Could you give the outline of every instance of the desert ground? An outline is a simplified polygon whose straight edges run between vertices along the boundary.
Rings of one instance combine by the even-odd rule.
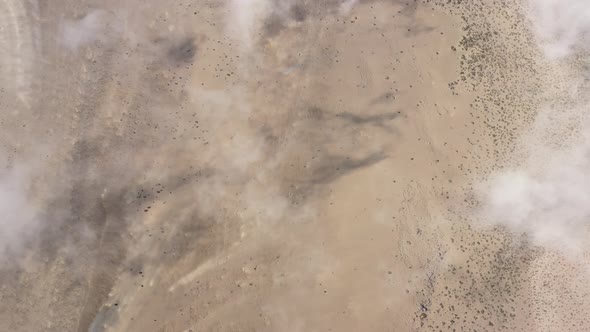
[[[1,0],[0,13],[0,331],[153,331],[157,332],[222,331],[590,331],[590,285],[587,237],[590,201],[585,170],[590,149],[584,149],[584,104],[588,89],[585,51],[568,44],[568,54],[556,60],[544,53],[526,2],[506,0],[76,0]]]

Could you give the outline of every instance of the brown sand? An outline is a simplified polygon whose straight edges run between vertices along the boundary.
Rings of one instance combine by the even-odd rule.
[[[567,264],[566,260],[526,244],[501,230],[478,227],[473,187],[492,170],[513,162],[515,141],[535,116],[543,78],[542,65],[519,7],[510,1],[360,1],[347,12],[340,1],[292,1],[284,12],[267,15],[248,37],[229,1],[159,1],[149,5],[139,1],[54,1],[50,4],[6,0],[0,4],[5,16],[2,44],[21,47],[4,56],[1,134],[7,167],[31,166],[22,182],[29,207],[39,215],[0,269],[0,331],[587,331],[589,302],[582,272],[566,265],[548,274],[546,267]],[[65,20],[79,20],[99,8],[100,36],[71,50],[59,42]]]

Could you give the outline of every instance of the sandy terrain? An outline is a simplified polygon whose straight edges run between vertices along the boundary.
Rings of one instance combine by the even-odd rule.
[[[544,164],[546,154],[530,154],[525,143],[545,135],[547,146],[576,139],[578,118],[565,114],[551,132],[539,126],[539,115],[549,103],[581,105],[587,88],[583,57],[554,62],[545,57],[526,18],[526,6],[516,1],[313,0],[91,1],[0,1],[0,154],[2,158],[0,218],[0,331],[590,331],[590,291],[585,240],[576,245],[576,254],[538,241],[534,231],[496,222],[507,209],[485,214],[486,198],[480,191],[494,174],[527,162]],[[572,93],[572,76],[579,82]]]

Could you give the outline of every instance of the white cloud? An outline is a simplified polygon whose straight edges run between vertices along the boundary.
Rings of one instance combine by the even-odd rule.
[[[496,172],[482,187],[485,217],[493,223],[503,225],[514,232],[527,234],[534,244],[573,253],[583,250],[588,243],[587,236],[590,225],[590,119],[580,84],[580,77],[588,73],[574,73],[569,79],[567,92],[563,93],[564,100],[568,100],[568,104],[556,102],[540,110],[533,126],[523,136],[518,149],[525,160],[517,167]],[[530,0],[529,5],[529,14],[539,46],[549,61],[571,56],[580,51],[586,51],[587,35],[590,30],[590,2],[571,0]]]
[[[107,38],[108,28],[106,11],[100,10],[93,10],[81,19],[75,20],[64,20],[60,26],[60,42],[66,47],[74,51],[83,46],[88,45],[97,41],[103,41]]]

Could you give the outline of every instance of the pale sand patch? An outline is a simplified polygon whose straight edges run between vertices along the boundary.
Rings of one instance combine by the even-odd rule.
[[[293,202],[306,206],[313,211],[300,220],[283,217],[278,223],[258,223],[234,248],[223,251],[219,259],[208,260],[194,270],[173,280],[161,274],[160,285],[175,284],[163,298],[178,298],[175,309],[196,301],[206,306],[193,329],[206,330],[231,326],[276,331],[411,329],[419,324],[420,304],[431,305],[427,294],[420,292],[424,285],[432,283],[444,256],[442,245],[446,239],[437,236],[452,225],[441,213],[453,187],[462,185],[465,180],[450,165],[468,149],[467,137],[468,105],[474,97],[466,91],[448,89],[448,83],[457,77],[460,62],[451,47],[460,41],[459,23],[449,15],[421,5],[408,14],[405,5],[377,3],[358,6],[347,16],[326,16],[321,20],[286,28],[269,40],[255,69],[236,67],[237,81],[246,84],[242,101],[250,111],[250,125],[267,124],[272,136],[278,137],[280,148],[269,157],[273,168],[266,170]],[[144,304],[159,287],[150,287],[146,296],[129,304],[135,314],[123,311],[121,317],[134,317],[134,321],[120,326],[120,330],[147,328],[155,315],[164,319],[160,303]],[[195,70],[195,85],[221,89],[220,77]],[[223,135],[226,125],[232,134],[239,133],[239,123],[229,122],[217,128],[216,135]],[[254,75],[247,81],[241,81],[239,73]],[[185,300],[180,294],[187,292],[196,294]],[[205,284],[205,288],[190,286],[187,282]],[[260,319],[248,316],[261,309]],[[242,264],[250,259],[256,268]],[[211,295],[217,304],[207,305]],[[230,52],[221,46],[219,52]],[[292,68],[287,73],[279,68]]]

